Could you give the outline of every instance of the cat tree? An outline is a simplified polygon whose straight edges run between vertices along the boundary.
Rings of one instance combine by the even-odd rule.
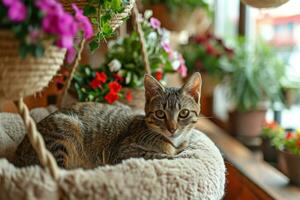
[[[0,159],[0,199],[22,199],[26,197],[30,199],[81,199],[86,198],[95,199],[99,198],[104,199],[221,199],[224,191],[225,177],[225,169],[223,159],[215,145],[203,134],[197,131],[194,132],[194,139],[191,145],[174,159],[162,159],[146,160],[143,158],[134,158],[124,161],[120,164],[113,166],[109,166],[99,167],[93,170],[86,170],[78,169],[69,171],[61,169],[57,166],[56,162],[52,155],[46,148],[42,137],[36,128],[35,122],[31,117],[28,109],[24,103],[22,98],[25,94],[30,95],[42,89],[39,87],[33,90],[26,92],[22,89],[13,97],[9,96],[5,89],[8,85],[1,85],[0,88],[5,93],[0,96],[6,99],[16,100],[16,104],[25,126],[27,136],[37,154],[43,168],[38,166],[34,166],[23,168],[17,168],[4,159]],[[147,52],[142,30],[138,20],[138,11],[134,1],[135,0],[131,0],[129,5],[124,11],[121,17],[116,17],[113,19],[118,19],[115,28],[119,26],[125,15],[129,15],[133,7],[136,24],[136,27],[139,34],[143,52],[142,52],[145,63],[145,69],[147,73],[151,72],[147,56]],[[71,71],[71,74],[65,86],[61,102],[70,85],[71,80],[80,59],[80,53],[83,47],[85,41],[81,40],[80,49]],[[0,136],[7,134],[6,126],[2,123],[6,118],[6,114],[1,114],[2,119],[0,122]],[[59,54],[51,57],[56,61],[54,66],[62,64],[64,51]],[[43,79],[33,75],[28,80],[44,80],[43,87],[47,85],[51,78]],[[0,76],[4,76],[10,70],[2,71],[6,69],[4,65],[0,65]],[[35,62],[28,62],[28,66],[35,66]],[[156,158],[157,155],[148,154],[149,158]],[[16,70],[12,76],[18,76],[19,72]],[[58,68],[57,66],[52,73],[54,75]],[[28,67],[32,72],[35,68]],[[15,140],[16,145],[21,141]],[[22,134],[18,132],[12,135]],[[15,116],[15,120],[20,119]],[[13,67],[16,63],[11,64]],[[16,127],[16,130],[21,130]]]

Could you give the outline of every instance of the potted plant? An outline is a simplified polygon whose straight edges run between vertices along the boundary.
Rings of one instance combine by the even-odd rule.
[[[65,55],[65,50],[72,51],[73,53],[74,39],[83,29],[83,35],[87,38],[91,37],[91,25],[80,9],[78,9],[74,3],[75,14],[74,16],[64,11],[63,6],[58,2],[54,0],[38,0],[34,1],[24,0],[2,0],[0,3],[0,48],[6,51],[1,51],[0,58],[0,96],[6,99],[18,99],[21,97],[33,94],[46,86],[63,62]]]
[[[207,116],[213,116],[213,96],[214,90],[217,85],[221,80],[224,75],[225,71],[222,67],[222,62],[226,59],[231,59],[234,55],[234,50],[228,47],[221,38],[219,38],[208,32],[204,34],[190,37],[187,44],[180,45],[180,50],[186,62],[188,70],[188,74],[192,74],[197,71],[202,73],[201,74],[203,82],[201,103],[202,109],[202,113]]]
[[[275,146],[279,151],[278,166],[281,171],[288,176],[291,182],[292,183],[297,185],[300,186],[300,169],[299,171],[300,165],[300,130],[296,131],[288,131],[276,136],[273,140],[273,142]]]
[[[229,97],[233,105],[233,108],[229,115],[231,131],[234,135],[236,135],[246,143],[250,144],[253,141],[261,134],[261,129],[265,119],[266,110],[268,106],[275,102],[282,102],[282,88],[281,81],[285,75],[285,69],[283,63],[279,61],[271,48],[259,41],[253,50],[249,50],[244,42],[240,42],[235,51],[235,55],[227,66],[228,73],[226,79],[227,84],[229,88]]]
[[[77,92],[80,101],[97,101],[111,103],[115,101],[108,101],[104,98],[108,91],[103,85],[112,81],[118,82],[121,86],[122,90],[118,90],[117,96],[115,96],[115,100],[125,96],[130,101],[130,105],[138,107],[143,106],[144,91],[139,89],[142,85],[145,72],[145,68],[142,53],[142,48],[137,31],[134,31],[125,37],[111,42],[109,44],[109,49],[106,55],[104,63],[97,69],[93,69],[89,66],[81,66],[79,71],[75,75],[73,82]],[[146,11],[142,19],[141,24],[144,33],[148,56],[152,75],[158,80],[163,81],[165,73],[177,72],[186,77],[187,70],[184,61],[181,55],[170,47],[168,32],[164,29],[161,28],[159,20],[152,17],[152,11]],[[97,73],[102,73],[107,77],[106,81],[98,79]]]
[[[79,0],[78,3],[78,7],[82,9],[85,16],[89,18],[93,25],[94,33],[92,37],[89,42],[90,50],[93,52],[99,48],[101,41],[105,40],[113,36],[116,28],[120,26],[127,18],[130,14],[135,2],[134,0]],[[62,3],[67,11],[74,12],[72,8],[72,2],[74,1],[68,0],[61,0]]]
[[[204,11],[210,15],[211,13],[210,9],[209,8],[209,4],[204,0],[190,0],[186,1],[172,0],[142,0],[143,4],[145,5],[147,9],[149,9],[153,10],[154,16],[160,20],[161,21],[162,21],[163,26],[170,30],[175,31],[181,31],[185,28],[189,21],[189,20],[193,19],[192,16],[194,12],[198,9],[200,9]]]
[[[273,164],[276,164],[277,162],[278,157],[278,153],[273,143],[274,138],[284,133],[286,131],[281,127],[274,121],[273,122],[267,123],[265,123],[262,129],[262,136],[261,134],[262,139],[262,143],[261,147],[263,155],[264,160]]]

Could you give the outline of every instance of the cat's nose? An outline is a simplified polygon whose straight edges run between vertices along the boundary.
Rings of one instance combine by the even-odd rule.
[[[173,134],[175,133],[177,129],[175,128],[171,128],[170,127],[169,132]]]

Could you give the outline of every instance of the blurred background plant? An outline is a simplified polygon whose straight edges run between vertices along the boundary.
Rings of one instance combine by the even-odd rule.
[[[225,45],[224,41],[220,38],[217,37],[210,33],[207,33],[203,35],[191,36],[187,44],[181,45],[180,49],[186,62],[186,64],[188,69],[188,73],[191,74],[197,71],[202,73],[206,73],[212,76],[219,78],[219,79],[224,76],[224,70],[222,67],[222,60],[227,59],[231,60],[232,57],[234,57],[234,50]]]
[[[224,66],[226,72],[227,71],[226,81],[229,87],[229,95],[237,110],[242,111],[259,110],[262,102],[269,102],[272,106],[274,102],[284,102],[283,95],[283,88],[282,81],[285,77],[285,64],[277,57],[272,48],[267,45],[262,41],[257,42],[255,47],[252,49],[247,46],[244,39],[238,39],[235,54]]]

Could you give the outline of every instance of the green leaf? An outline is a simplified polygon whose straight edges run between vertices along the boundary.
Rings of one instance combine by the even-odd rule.
[[[99,49],[99,41],[98,43],[97,38],[94,38],[89,44],[90,50],[93,54],[94,52],[98,47]]]
[[[96,6],[90,5],[86,5],[84,8],[84,15],[88,16],[95,15],[97,12],[96,8],[94,7]]]

